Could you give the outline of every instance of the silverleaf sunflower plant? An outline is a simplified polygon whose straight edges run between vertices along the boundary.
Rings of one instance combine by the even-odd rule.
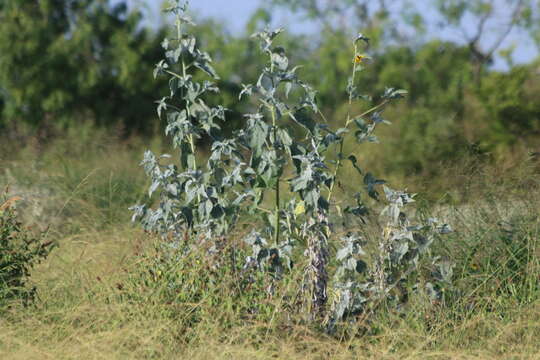
[[[179,151],[177,162],[169,155],[157,156],[147,150],[141,163],[151,180],[149,195],[159,193],[159,202],[156,208],[140,205],[132,207],[133,220],[139,219],[146,230],[157,232],[167,239],[164,250],[175,254],[169,258],[182,262],[182,256],[203,243],[214,242],[208,251],[217,251],[228,238],[243,214],[249,214],[259,221],[244,240],[252,254],[246,258],[243,273],[263,272],[271,283],[279,282],[295,264],[302,264],[304,277],[299,287],[301,303],[307,311],[308,319],[324,322],[331,331],[339,321],[370,315],[383,303],[401,303],[394,290],[404,286],[417,271],[421,257],[430,254],[430,247],[440,234],[451,232],[449,225],[440,225],[435,218],[412,225],[403,208],[414,201],[412,195],[386,187],[385,181],[362,169],[355,154],[345,154],[345,142],[350,137],[358,144],[378,141],[373,133],[378,125],[388,123],[382,116],[385,106],[407,94],[404,90],[386,89],[378,103],[359,115],[351,114],[356,101],[373,102],[369,96],[361,95],[357,87],[357,74],[363,70],[362,63],[368,58],[358,50],[369,45],[369,39],[361,34],[353,40],[352,73],[346,88],[349,97],[349,109],[342,127],[333,130],[316,105],[316,91],[298,77],[299,66],[291,67],[284,48],[274,44],[282,29],[261,31],[253,35],[268,58],[255,84],[244,85],[239,98],[249,97],[254,105],[254,112],[245,115],[245,126],[226,139],[218,123],[226,121],[226,108],[207,106],[204,97],[220,91],[214,82],[218,78],[209,55],[200,49],[196,39],[186,30],[195,25],[187,13],[187,4],[176,0],[165,11],[175,15],[176,36],[164,40],[165,59],[156,65],[155,76],[169,76],[170,94],[158,101],[157,114],[168,122],[165,131]],[[452,265],[435,257],[430,259],[434,281],[415,287],[435,300],[440,298],[440,282],[450,283],[452,275]],[[351,195],[340,185],[345,163],[350,163],[362,185]],[[203,137],[211,140],[211,154],[204,162],[197,158],[197,141]],[[372,236],[348,224],[369,224],[379,226],[380,235]],[[205,73],[211,80],[195,81],[195,71]],[[376,220],[369,216],[375,210],[369,207],[383,208]],[[276,288],[270,285],[266,290],[271,297]],[[342,219],[342,229],[337,232],[338,220]],[[380,197],[381,186],[385,199]]]

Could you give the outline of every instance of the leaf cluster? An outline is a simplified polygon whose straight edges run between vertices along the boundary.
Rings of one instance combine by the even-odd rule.
[[[36,294],[36,289],[27,285],[30,276],[30,272],[35,265],[47,258],[54,247],[53,242],[43,242],[43,234],[36,234],[22,224],[18,219],[18,215],[15,209],[15,203],[21,199],[17,197],[7,198],[7,192],[2,195],[2,201],[0,203],[0,305],[3,305],[10,301],[17,299],[27,303],[33,300]]]

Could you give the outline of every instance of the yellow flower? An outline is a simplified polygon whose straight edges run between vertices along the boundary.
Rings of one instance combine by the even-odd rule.
[[[297,204],[295,210],[294,209],[294,214],[297,216],[304,213],[305,211],[305,206],[303,201]]]
[[[366,59],[370,59],[366,56],[361,54],[357,54],[355,57],[354,62],[358,64],[363,62]]]
[[[393,230],[391,226],[386,226],[383,230],[383,238],[387,239],[388,238],[392,235]]]

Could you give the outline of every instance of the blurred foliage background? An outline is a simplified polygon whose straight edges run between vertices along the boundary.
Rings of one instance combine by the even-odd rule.
[[[340,122],[346,112],[346,86],[352,61],[351,40],[359,31],[371,38],[371,46],[365,50],[373,59],[360,74],[366,94],[381,94],[387,85],[410,91],[407,100],[387,110],[385,116],[394,123],[379,135],[385,145],[368,150],[363,158],[387,176],[444,176],[444,170],[460,164],[469,156],[500,166],[509,166],[528,157],[537,157],[540,150],[540,68],[540,13],[538,0],[435,0],[431,1],[303,0],[271,0],[250,17],[244,32],[233,34],[218,20],[199,19],[198,37],[215,60],[222,92],[216,99],[230,109],[227,125],[231,131],[243,120],[242,113],[249,110],[251,104],[237,101],[241,84],[253,81],[262,63],[258,47],[249,37],[252,32],[273,22],[272,16],[278,9],[313,25],[318,30],[311,34],[289,32],[281,39],[294,63],[303,65],[301,73],[319,91],[318,100],[329,122]],[[153,102],[168,92],[167,83],[152,78],[152,69],[162,56],[161,41],[167,31],[164,25],[152,26],[145,19],[145,10],[130,6],[127,1],[85,0],[0,0],[0,128],[3,138],[22,142],[36,138],[42,144],[89,126],[115,133],[121,138],[159,136],[160,127]],[[526,63],[515,64],[512,55],[516,45],[507,46],[509,33],[519,34],[519,41],[528,42],[534,50]],[[449,31],[461,35],[454,41],[436,37]],[[358,104],[359,112],[371,103]]]

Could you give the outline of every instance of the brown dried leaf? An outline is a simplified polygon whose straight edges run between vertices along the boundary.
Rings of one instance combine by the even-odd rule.
[[[0,211],[3,211],[11,207],[15,202],[23,200],[21,197],[17,196],[16,196],[9,199],[3,204],[0,207]]]

